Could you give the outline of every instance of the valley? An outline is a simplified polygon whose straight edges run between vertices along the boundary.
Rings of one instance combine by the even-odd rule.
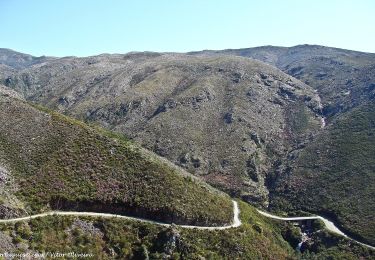
[[[339,247],[344,245],[347,256],[371,256],[374,244],[374,172],[374,105],[375,55],[313,45],[301,45],[289,48],[268,46],[247,49],[177,53],[138,52],[123,54],[105,54],[88,57],[35,57],[5,49],[0,50],[0,112],[0,202],[1,223],[6,223],[8,232],[24,221],[38,221],[77,217],[96,222],[103,217],[105,222],[134,221],[130,233],[140,226],[157,224],[166,229],[195,229],[230,233],[222,243],[237,240],[240,232],[251,233],[254,240],[267,239],[283,259],[294,250],[286,243],[294,227],[276,220],[321,219],[327,227],[315,232],[314,244],[324,243],[322,247],[309,245],[316,254],[336,254]],[[243,244],[241,252],[252,256],[266,253],[258,248]],[[136,250],[154,250],[151,244]],[[241,201],[238,206],[231,198]],[[191,239],[195,246],[200,242]]]

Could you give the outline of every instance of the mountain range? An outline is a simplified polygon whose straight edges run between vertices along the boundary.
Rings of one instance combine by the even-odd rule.
[[[280,214],[318,214],[328,217],[350,236],[375,246],[375,170],[374,166],[375,150],[375,54],[311,45],[301,45],[289,48],[269,46],[244,49],[182,53],[135,52],[124,54],[105,54],[88,57],[36,57],[0,48],[1,113],[0,136],[0,169],[5,180],[11,180],[1,194],[1,213],[3,217],[19,216],[55,208],[85,210],[126,214],[179,224],[220,225],[229,223],[232,216],[230,199],[226,193],[256,207],[265,208]],[[280,250],[280,258],[290,254],[280,242],[273,242]],[[282,230],[286,227],[269,227],[268,221],[264,228]],[[243,204],[245,211],[252,212],[252,206]],[[357,256],[361,254],[350,249],[348,253]]]

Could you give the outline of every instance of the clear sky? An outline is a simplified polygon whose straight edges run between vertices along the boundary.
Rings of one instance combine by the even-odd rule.
[[[290,46],[301,44],[316,44],[375,53],[375,0],[313,0],[309,1],[299,0],[189,0],[79,0],[0,0],[0,46],[35,55],[65,56],[70,55],[85,56],[103,53],[125,53],[131,51],[171,51],[181,52],[206,49],[244,48],[265,45]]]

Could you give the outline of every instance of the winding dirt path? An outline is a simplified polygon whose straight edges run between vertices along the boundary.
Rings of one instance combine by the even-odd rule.
[[[85,212],[65,211],[51,211],[45,213],[37,214],[24,217],[8,219],[1,219],[0,223],[11,223],[24,221],[28,221],[32,219],[49,216],[76,216],[93,217],[114,218],[123,219],[147,223],[159,225],[169,227],[173,225],[166,223],[142,218],[106,213]],[[375,250],[375,247],[358,241],[350,237],[336,227],[333,222],[320,216],[296,217],[281,217],[259,210],[257,210],[260,214],[266,217],[278,220],[287,221],[293,221],[315,219],[319,219],[323,221],[327,229],[330,231],[355,241],[355,242],[364,246]],[[203,230],[222,230],[239,227],[242,223],[239,216],[240,212],[237,201],[232,200],[233,206],[233,217],[232,224],[224,226],[205,226],[183,225],[176,225],[182,228],[196,229]]]
[[[68,211],[51,211],[49,212],[32,215],[25,217],[16,218],[8,219],[4,219],[0,220],[0,223],[11,223],[23,221],[27,221],[32,219],[49,216],[78,216],[93,217],[114,218],[130,220],[159,225],[168,227],[172,225],[172,224],[165,223],[157,221],[150,220],[142,218],[120,215],[108,213],[82,212]],[[231,225],[214,227],[215,226],[204,226],[182,225],[176,225],[183,228],[187,228],[194,229],[194,228],[202,230],[221,230],[238,227],[242,225],[239,215],[240,212],[237,201],[232,200],[233,206],[233,214],[234,212],[233,220]]]
[[[280,217],[260,210],[256,210],[262,215],[273,219],[285,221],[311,220],[318,219],[322,221],[323,221],[327,230],[345,237],[354,241],[359,244],[372,249],[375,250],[375,247],[358,241],[354,239],[347,235],[343,232],[337,227],[335,225],[333,222],[320,216],[316,216],[298,217]]]

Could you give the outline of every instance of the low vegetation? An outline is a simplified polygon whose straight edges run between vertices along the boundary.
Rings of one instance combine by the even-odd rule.
[[[0,96],[0,152],[1,158],[12,177],[8,195],[17,197],[24,215],[53,209],[72,210],[85,210],[133,215],[167,222],[203,225],[216,225],[229,224],[233,217],[233,208],[229,197],[217,192],[187,175],[183,175],[156,158],[151,158],[124,138],[104,131],[91,128],[82,123],[56,113],[47,111],[12,98]]]
[[[246,203],[240,202],[242,227],[225,230],[215,231],[184,229],[177,226],[165,227],[145,223],[116,219],[102,218],[50,216],[12,224],[0,224],[0,252],[6,250],[13,253],[35,253],[58,252],[62,253],[73,252],[77,254],[90,254],[90,259],[245,259],[371,259],[375,252],[362,247],[345,239],[334,236],[322,230],[315,233],[312,244],[301,253],[294,249],[293,241],[298,239],[299,233],[288,230],[297,228],[284,222],[276,222],[265,218],[256,213],[255,209]],[[290,240],[292,248],[283,238]]]
[[[371,244],[375,245],[375,203],[374,199],[375,193],[375,167],[375,102],[369,102],[341,116],[334,122],[303,151],[292,165],[292,172],[280,180],[273,201],[273,206],[289,211],[299,209],[322,214],[327,216],[338,223],[342,228],[354,237]]]
[[[312,259],[316,260],[321,259],[371,259],[375,258],[375,251],[361,245],[343,237],[327,231],[323,222],[319,220],[315,220],[311,223],[300,223],[299,226],[295,226],[293,222],[279,222],[281,233],[284,239],[289,242],[292,248],[296,248],[296,259]],[[304,241],[298,249],[298,244],[302,241],[301,232],[305,232]]]
[[[267,206],[268,192],[264,180],[274,161],[284,155],[286,150],[295,145],[294,139],[304,139],[304,134],[319,124],[319,119],[316,115],[320,106],[318,97],[312,88],[264,63],[246,58],[225,56],[211,57],[198,57],[190,55],[167,53],[134,53],[126,55],[105,55],[83,58],[72,57],[50,60],[43,66],[30,66],[1,79],[6,86],[24,94],[26,99],[86,122],[99,124],[106,128],[124,134],[147,149],[151,150],[199,177],[217,188],[250,202]]]
[[[259,216],[252,207],[244,203],[240,203],[242,221],[244,225],[239,228],[217,231],[183,229],[177,226],[168,228],[144,223],[114,219],[62,217],[49,217],[32,220],[28,222],[4,225],[0,225],[1,235],[10,237],[14,246],[18,245],[17,252],[71,252],[93,254],[92,259],[205,259],[288,259],[292,257],[294,252],[282,238],[275,224]]]

